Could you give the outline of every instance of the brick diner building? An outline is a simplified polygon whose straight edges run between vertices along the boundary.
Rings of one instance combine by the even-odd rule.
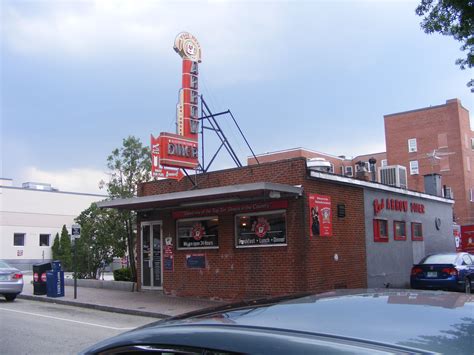
[[[138,289],[162,290],[168,294],[183,296],[217,298],[234,300],[308,292],[317,292],[339,288],[363,288],[369,286],[406,285],[415,256],[422,256],[425,251],[451,250],[455,247],[451,236],[447,232],[452,212],[452,201],[369,182],[308,170],[306,158],[296,158],[196,175],[193,179],[153,181],[139,185],[139,196],[135,198],[102,202],[99,207],[137,210],[140,235],[137,242]],[[376,199],[378,208],[383,199],[384,208],[374,209]],[[393,221],[404,221],[403,229]],[[435,219],[439,219],[438,229],[435,228]]]

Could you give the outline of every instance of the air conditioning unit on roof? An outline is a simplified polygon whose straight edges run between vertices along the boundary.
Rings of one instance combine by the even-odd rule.
[[[380,183],[387,185],[407,189],[407,171],[406,167],[398,165],[390,165],[392,166],[387,166],[379,168]]]

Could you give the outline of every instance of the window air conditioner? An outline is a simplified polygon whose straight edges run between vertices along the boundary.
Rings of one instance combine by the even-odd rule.
[[[387,166],[379,168],[379,174],[381,183],[386,185],[393,186],[405,189],[407,189],[407,171],[406,167],[398,165],[390,165],[392,166]]]

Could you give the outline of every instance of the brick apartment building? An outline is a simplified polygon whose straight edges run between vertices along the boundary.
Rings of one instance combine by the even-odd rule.
[[[272,152],[256,155],[256,157],[248,157],[247,162],[248,165],[255,165],[259,163],[263,163],[294,158],[299,157],[303,157],[307,159],[319,159],[331,163],[328,172],[343,175],[349,177],[355,177],[357,172],[361,169],[358,163],[360,162],[364,163],[364,169],[368,172],[372,172],[375,166],[375,171],[377,172],[379,168],[387,165],[386,153],[384,152],[362,155],[351,158],[350,159],[344,156],[336,156],[303,148],[295,148]],[[369,164],[371,157],[376,160],[374,167]]]
[[[375,168],[377,172],[383,166],[400,165],[407,168],[408,189],[417,191],[425,192],[424,183],[424,176],[428,174],[439,174],[441,178],[441,184],[445,187],[442,191],[443,195],[454,199],[454,221],[463,226],[474,225],[474,172],[470,169],[474,169],[474,133],[471,129],[468,109],[464,108],[458,99],[447,100],[445,105],[434,106],[400,113],[384,115],[385,126],[386,152],[382,152],[358,156],[349,159],[344,156],[337,156],[301,148],[290,149],[257,155],[258,162],[267,162],[296,157],[315,158],[323,159],[331,164],[331,173],[344,175],[350,177],[355,176],[360,167],[357,163],[361,161],[365,164],[365,170],[371,172],[373,168],[369,163],[370,158],[376,158]],[[248,165],[258,163],[254,157],[248,157]],[[379,173],[375,173],[375,179],[380,182]]]
[[[424,175],[435,173],[441,175],[441,183],[445,187],[445,194],[455,199],[454,210],[455,222],[461,225],[467,225],[474,224],[474,170],[474,133],[471,129],[469,112],[458,99],[446,100],[446,104],[409,111],[386,115],[384,116],[387,159],[389,165],[401,165],[407,167],[408,188],[417,191],[424,191]]]
[[[234,300],[345,288],[383,287],[388,284],[395,287],[403,287],[408,285],[411,266],[429,252],[454,250],[454,240],[449,232],[452,213],[452,201],[440,197],[427,195],[366,181],[314,171],[307,167],[307,158],[296,158],[195,175],[193,179],[153,181],[139,185],[138,197],[101,202],[99,207],[137,210],[140,235],[137,242],[138,289],[162,290],[166,293],[180,296],[221,298]]]

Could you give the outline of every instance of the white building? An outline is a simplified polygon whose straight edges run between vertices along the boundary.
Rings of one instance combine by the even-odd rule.
[[[30,270],[32,264],[50,261],[52,257],[51,249],[56,233],[61,233],[62,226],[65,225],[71,235],[71,227],[76,217],[92,203],[106,199],[106,195],[65,192],[59,191],[46,184],[28,182],[23,184],[23,187],[14,187],[11,179],[0,178],[0,259],[6,260],[10,264],[24,270]]]

